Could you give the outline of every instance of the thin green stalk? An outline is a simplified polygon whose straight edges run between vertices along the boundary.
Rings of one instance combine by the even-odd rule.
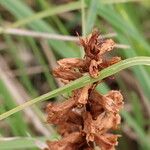
[[[4,150],[21,149],[27,149],[32,148],[32,149],[33,150],[33,148],[38,148],[37,147],[37,143],[35,142],[39,142],[43,143],[47,140],[53,140],[58,136],[56,135],[55,135],[51,137],[21,137],[5,138],[0,138],[0,148]]]
[[[60,31],[61,33],[65,35],[66,33],[66,35],[69,34],[69,33],[66,28],[62,21],[60,20],[58,16],[55,15],[53,16],[49,19],[49,22],[52,20],[56,25]],[[48,1],[38,0],[40,4],[40,5],[44,11],[44,8],[46,10],[47,9],[51,9],[55,6],[51,3],[53,2]]]
[[[138,125],[133,117],[130,117],[132,116],[128,114],[130,113],[123,111],[121,111],[121,114],[126,121],[128,122],[129,126],[131,126],[133,129],[134,127],[134,129],[138,135],[140,139],[140,143],[141,142],[145,144],[142,146],[146,147],[144,148],[148,150],[149,148],[150,150],[150,146],[148,136],[145,135],[143,129]]]
[[[44,18],[50,16],[60,14],[65,12],[70,11],[76,10],[81,8],[81,6],[80,2],[73,2],[71,3],[66,4],[59,6],[58,6],[52,9],[47,9],[49,10],[42,11],[31,16],[24,18],[23,19],[16,22],[9,26],[12,28],[15,28],[26,25],[27,24],[28,24],[33,21]]]
[[[86,24],[85,26],[85,8],[84,10],[85,5],[85,1],[83,0],[81,0],[81,10],[82,14],[81,12],[82,22],[82,34],[84,37],[86,33],[85,28]]]
[[[84,37],[86,34],[86,26],[85,21],[86,23],[85,19],[86,21],[85,16],[85,8],[84,10],[85,5],[85,1],[83,0],[81,0],[81,16],[82,30],[82,36]],[[83,48],[80,48],[80,56],[83,57],[84,57],[84,52]]]
[[[143,0],[103,0],[102,3],[107,4],[118,3],[122,3],[135,2],[139,2]]]
[[[97,1],[95,0],[91,0],[89,5],[90,5],[87,13],[86,28],[86,35],[91,33],[92,30],[96,21],[98,13],[98,8]]]
[[[88,84],[93,83],[99,81],[116,73],[124,69],[137,65],[150,65],[150,57],[145,57],[143,56],[139,57],[129,58],[111,66],[105,69],[100,72],[98,77],[96,78],[92,78],[88,75],[86,75],[76,80],[71,82],[63,87],[57,89],[40,96],[23,104],[0,115],[0,120],[4,119],[13,114],[22,110],[27,107],[32,105],[38,102],[50,99],[64,93],[69,92],[76,89],[80,88]]]
[[[7,118],[6,122],[8,123],[11,130],[10,130],[13,135],[20,136],[26,136],[28,131],[29,134],[30,132],[30,131],[25,121],[22,116],[23,116],[22,113],[16,113],[18,114],[14,114],[14,116],[9,118]],[[0,78],[0,104],[1,102],[0,109],[0,113],[4,113],[5,110],[8,110],[13,108],[17,106],[13,98],[12,97],[11,93],[9,91],[2,80]],[[1,127],[0,129],[1,131]]]
[[[17,0],[9,1],[11,0],[6,0],[4,1],[0,1],[0,4],[13,15],[16,19],[21,20],[22,18],[26,18],[26,17],[34,15],[35,13],[29,6],[28,7],[24,1]],[[68,46],[69,45],[64,42],[60,41],[49,40],[48,42],[52,48],[56,53],[64,58],[65,57],[78,57],[80,56],[78,52],[80,51],[78,49],[74,50]],[[57,33],[53,26],[52,25],[47,23],[47,22],[41,19],[42,20],[35,20],[29,24],[27,24],[28,27],[36,31],[46,32],[53,33]]]
[[[35,42],[32,38],[28,37],[27,39],[32,48],[33,52],[35,55],[38,61],[43,68],[44,70],[44,75],[49,85],[49,86],[52,90],[56,89],[56,85],[53,77],[50,73],[45,61],[44,57],[43,57],[41,52]]]
[[[30,79],[26,72],[26,68],[24,64],[21,59],[20,59],[18,54],[17,47],[16,48],[15,44],[11,38],[12,37],[8,35],[4,35],[4,39],[5,39],[8,46],[8,51],[12,57],[16,65],[19,70],[20,76],[21,81],[28,91],[33,97],[36,97],[38,94],[35,88],[34,88]]]

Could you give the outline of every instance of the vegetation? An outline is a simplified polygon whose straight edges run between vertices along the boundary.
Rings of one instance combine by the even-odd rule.
[[[0,138],[0,149],[34,149],[45,148],[45,140],[55,140],[61,138],[56,131],[55,127],[46,123],[45,107],[49,101],[59,101],[70,96],[71,91],[104,79],[114,74],[114,79],[110,79],[97,86],[97,90],[105,94],[111,89],[120,90],[123,95],[125,104],[124,108],[121,112],[122,118],[122,123],[117,134],[123,135],[119,140],[119,144],[118,149],[124,150],[129,149],[149,150],[150,146],[148,139],[150,138],[150,124],[149,120],[150,116],[150,94],[150,69],[148,65],[150,65],[150,48],[149,23],[150,5],[148,0],[81,0],[77,1],[69,0],[32,0],[21,0],[0,0],[0,24],[1,22],[0,31],[1,36],[0,49]],[[117,43],[116,48],[110,55],[112,56],[116,55],[121,57],[123,60],[100,71],[97,78],[91,78],[88,74],[63,86],[60,81],[54,78],[52,74],[52,69],[56,67],[56,60],[71,57],[83,57],[84,55],[82,48],[79,48],[77,32],[84,37],[93,31],[94,26],[99,29],[103,37],[111,38]]]

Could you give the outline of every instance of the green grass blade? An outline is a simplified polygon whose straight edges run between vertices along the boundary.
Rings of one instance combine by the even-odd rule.
[[[84,37],[86,33],[86,29],[85,31],[86,27],[85,14],[85,8],[84,10],[85,6],[85,0],[81,0],[81,11],[82,25],[82,34]]]
[[[107,68],[101,71],[98,77],[98,78],[95,79],[90,77],[89,75],[84,76],[68,84],[63,87],[60,88],[52,91],[48,93],[38,97],[23,104],[11,110],[6,112],[1,115],[0,116],[0,120],[1,120],[8,117],[9,116],[21,110],[38,102],[50,99],[64,93],[69,92],[73,90],[84,86],[90,83],[95,83],[93,82],[99,81],[118,72],[129,67],[131,67],[137,65],[150,65],[150,57],[133,57],[135,58],[130,58],[122,61]]]
[[[150,149],[149,139],[148,138],[144,133],[143,129],[141,128],[140,127],[133,118],[134,117],[130,117],[132,116],[128,114],[130,113],[123,111],[122,110],[121,114],[126,121],[127,121],[129,126],[133,128],[138,135],[138,137],[140,140],[140,142],[144,143],[144,145],[147,150]]]
[[[31,137],[15,137],[13,138],[0,138],[0,147],[2,150],[6,150],[19,149],[25,149],[34,148],[38,148],[37,145],[37,143],[42,142],[40,143],[44,143],[47,140],[52,140],[56,137],[48,137],[50,138],[42,137],[33,137],[35,138]]]
[[[11,118],[8,120],[6,120],[10,123],[9,125],[11,129],[13,134],[16,135],[25,136],[29,131],[25,122],[23,118],[21,113],[17,113],[16,115],[15,113],[13,117],[9,117]],[[3,108],[6,110],[11,109],[15,107],[16,107],[16,103],[14,101],[14,99],[13,99],[11,94],[10,94],[2,80],[0,80],[0,94],[2,106],[1,104],[0,109]],[[2,113],[3,109],[2,111],[0,113]]]
[[[38,95],[36,90],[34,88],[31,82],[29,77],[26,72],[26,69],[23,62],[22,61],[19,57],[18,55],[17,48],[15,45],[15,44],[11,38],[12,37],[8,35],[4,35],[4,37],[6,41],[6,44],[7,42],[9,48],[8,51],[12,57],[16,65],[19,70],[20,74],[20,77],[21,81],[31,95],[34,97]]]
[[[14,28],[16,28],[22,26],[23,26],[32,22],[36,20],[45,18],[46,17],[59,14],[69,11],[78,10],[76,9],[81,9],[81,3],[79,2],[71,2],[73,3],[64,4],[59,6],[55,6],[55,8],[50,9],[42,11],[28,17],[18,21],[14,23],[9,27]]]
[[[56,89],[57,86],[56,85],[53,77],[50,73],[49,68],[48,68],[46,63],[44,57],[43,57],[41,52],[33,39],[29,37],[28,39],[27,37],[27,40],[31,46],[32,49],[34,54],[37,59],[37,60],[41,66],[42,66],[44,71],[44,75],[49,85],[49,86],[52,90]]]
[[[133,110],[134,119],[141,128],[145,128],[144,127],[145,122],[143,121],[145,121],[144,118],[142,111],[142,107],[141,102],[137,95],[135,93],[131,93],[131,97],[130,95],[131,99],[131,104],[133,109],[132,112]]]
[[[118,3],[116,4],[120,3],[124,3],[133,2],[139,2],[143,0],[102,0],[102,3],[105,4],[111,4]]]
[[[119,41],[129,45],[131,45],[131,49],[127,50],[123,50],[122,53],[126,58],[130,57],[134,57],[142,54],[142,56],[144,55],[148,55],[149,57],[150,47],[141,35],[137,32],[136,28],[125,20],[123,18],[113,7],[107,6],[107,7],[100,3],[99,8],[98,14],[109,22],[114,28],[118,35],[117,38]],[[140,82],[144,91],[144,92],[148,98],[149,95],[150,87],[149,81],[150,83],[150,79],[146,69],[142,66],[134,68],[133,67],[133,71],[136,76]],[[135,45],[136,42],[136,46],[133,45]],[[137,46],[138,45],[139,45],[138,48]],[[137,49],[135,49],[136,47],[137,47]],[[141,77],[142,75],[142,79]]]
[[[132,69],[135,75],[135,79],[136,77],[140,83],[141,86],[146,96],[149,97],[150,86],[149,81],[150,83],[149,73],[147,73],[146,69],[142,66],[137,66],[133,68]],[[129,51],[126,50],[122,51],[122,52],[126,58],[131,57],[135,57],[136,55],[135,51],[133,49],[129,49]],[[119,41],[120,42],[126,42],[126,38],[121,36],[119,33],[117,38]]]
[[[90,4],[88,5],[90,5],[87,13],[86,29],[86,34],[88,35],[92,30],[94,26],[94,24],[97,18],[98,8],[97,1],[95,0],[91,0]]]
[[[4,7],[10,12],[19,20],[23,18],[25,18],[34,14],[35,14],[34,11],[29,8],[23,1],[17,0],[13,0],[13,2],[9,0],[4,0],[6,1],[0,1],[0,4]],[[63,57],[80,57],[79,49],[74,50],[69,47],[65,42],[60,41],[56,41],[50,40],[49,43],[52,47],[55,52]],[[49,24],[42,20],[35,20],[29,24],[28,23],[28,27],[32,28],[34,30],[43,32],[56,33],[56,32],[53,27]]]
[[[150,46],[145,40],[142,36],[136,29],[137,28],[133,26],[126,21],[120,14],[120,12],[117,12],[114,8],[109,6],[104,6],[100,1],[99,9],[98,7],[99,11],[100,12],[98,12],[100,16],[104,18],[109,22],[110,22],[113,27],[114,27],[116,31],[121,33],[127,37],[131,39],[131,41],[136,42],[136,43],[142,50],[142,54],[145,55],[149,55],[150,53]],[[141,55],[140,51],[136,50],[136,53],[139,55]]]

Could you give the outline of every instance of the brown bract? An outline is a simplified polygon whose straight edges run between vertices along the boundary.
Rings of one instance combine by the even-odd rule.
[[[84,87],[79,89],[75,90],[73,95],[74,99],[78,105],[78,106],[82,106],[86,104],[88,100],[89,90],[91,87],[91,85],[88,85]]]
[[[58,124],[63,122],[68,118],[65,116],[69,116],[67,114],[71,111],[75,104],[75,102],[72,98],[71,100],[68,100],[62,103],[57,104],[53,104],[51,103],[47,105],[47,110],[46,110],[48,115],[47,120],[48,123],[52,123],[57,125]]]
[[[120,135],[115,135],[111,133],[112,130],[117,129],[121,122],[121,118],[119,114],[120,109],[122,109],[123,105],[123,99],[122,94],[118,91],[113,90],[108,92],[107,94],[103,95],[96,91],[96,86],[100,83],[98,82],[91,84],[75,90],[72,92],[72,96],[67,100],[61,103],[52,103],[48,104],[47,109],[47,122],[53,124],[57,126],[58,133],[62,136],[62,139],[57,141],[48,141],[47,143],[50,150],[94,150],[94,145],[99,146],[103,150],[114,150],[116,145],[118,144],[117,139]],[[53,73],[55,77],[60,78],[65,84],[80,77],[84,75],[84,73],[90,73],[91,77],[96,78],[101,70],[120,61],[122,59],[119,57],[108,58],[104,55],[115,47],[115,42],[111,39],[102,39],[96,29],[93,33],[86,38],[82,39],[80,37],[80,44],[84,47],[85,55],[84,59],[76,58],[66,58],[58,61],[58,67],[55,68]]]
[[[73,80],[74,80],[81,77],[83,75],[81,73],[74,70],[75,69],[71,69],[60,67],[59,67],[55,68],[55,70],[53,72],[54,76],[61,79],[70,81]]]
[[[63,59],[62,59],[56,62],[60,65],[58,66],[61,66],[63,68],[68,68],[66,69],[75,68],[80,68],[84,67],[86,62],[82,59],[78,58],[65,58]]]
[[[115,150],[115,146],[119,145],[118,144],[117,140],[119,136],[120,135],[109,134],[111,133],[104,133],[106,134],[96,135],[95,137],[95,141],[97,145],[102,149],[100,150]]]
[[[74,80],[82,76],[82,73],[84,73],[88,72],[91,76],[95,78],[98,76],[98,72],[103,69],[111,65],[120,61],[122,59],[119,57],[114,57],[110,59],[106,59],[104,56],[107,52],[113,50],[113,49],[115,46],[115,42],[111,39],[105,39],[99,38],[100,36],[97,30],[94,30],[93,33],[86,38],[84,39],[80,38],[80,43],[84,48],[85,53],[85,57],[83,59],[75,58],[66,58],[58,61],[58,65],[60,65],[55,69],[54,70],[54,76],[65,80],[70,80],[68,81]]]

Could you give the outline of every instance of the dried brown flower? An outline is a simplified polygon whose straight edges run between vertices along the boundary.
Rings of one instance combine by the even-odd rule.
[[[47,143],[50,149],[51,150],[77,150],[78,146],[83,143],[82,134],[79,132],[74,132],[70,134],[62,139],[63,140],[51,142],[49,140]]]
[[[54,76],[61,79],[70,81],[73,80],[74,80],[81,77],[83,75],[79,72],[74,71],[76,70],[61,67],[59,67],[55,68],[55,70],[53,72]]]
[[[104,133],[106,134],[96,135],[95,137],[95,141],[97,145],[102,149],[100,150],[115,150],[115,146],[119,145],[118,144],[117,139],[119,136],[120,135],[109,134],[111,133]]]
[[[66,101],[62,103],[56,104],[48,104],[47,109],[48,110],[46,110],[48,114],[47,121],[49,123],[58,124],[63,122],[67,119],[66,118],[67,115],[74,106],[75,105],[75,101],[72,99],[67,101]]]
[[[74,100],[75,100],[77,104],[81,105],[85,105],[86,104],[88,100],[89,92],[88,92],[91,87],[91,85],[88,85],[84,87],[76,90],[74,92]]]
[[[80,68],[84,67],[86,62],[82,59],[78,58],[65,58],[63,59],[62,59],[56,62],[60,65],[58,66],[61,66],[63,68],[68,68],[66,69],[75,68]]]
[[[112,90],[105,95],[103,95],[96,91],[96,86],[100,83],[96,81],[96,83],[88,85],[84,87],[74,90],[71,97],[68,100],[61,103],[48,104],[47,109],[47,122],[52,124],[57,125],[58,132],[62,137],[62,139],[58,141],[48,141],[47,144],[50,150],[94,150],[94,146],[95,144],[101,148],[101,150],[115,150],[115,146],[118,144],[117,139],[120,136],[110,133],[110,131],[117,128],[121,121],[121,118],[119,114],[120,109],[123,107],[123,98],[120,92]],[[93,33],[84,39],[80,39],[80,44],[84,47],[85,55],[84,59],[74,58],[66,58],[58,61],[58,67],[54,69],[54,76],[61,79],[65,84],[80,77],[84,75],[84,73],[89,73],[91,77],[96,78],[101,70],[107,67],[120,61],[122,59],[119,57],[114,57],[110,59],[106,58],[105,54],[109,51],[113,50],[115,46],[115,42],[111,39],[102,39],[99,34],[97,30],[94,30]]]
[[[59,67],[55,68],[54,71],[54,75],[55,77],[70,81],[73,80],[74,80],[82,76],[82,72],[83,73],[89,72],[90,75],[95,78],[98,76],[98,72],[103,69],[111,65],[120,61],[121,60],[120,57],[114,57],[111,59],[104,59],[104,57],[103,55],[109,51],[113,50],[113,49],[115,46],[115,42],[111,39],[101,39],[99,38],[99,34],[97,30],[94,30],[93,33],[86,38],[84,39],[80,38],[80,44],[84,47],[85,55],[84,59],[74,58],[66,58],[58,61]]]

